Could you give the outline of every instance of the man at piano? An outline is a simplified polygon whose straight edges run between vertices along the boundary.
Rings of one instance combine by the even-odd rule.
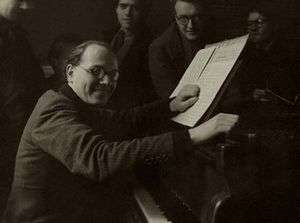
[[[114,202],[112,194],[127,187],[125,176],[135,168],[138,163],[157,161],[162,164],[174,161],[187,160],[194,151],[194,144],[201,150],[201,144],[223,133],[227,133],[237,122],[238,116],[229,114],[220,114],[195,128],[166,132],[156,135],[133,138],[116,135],[120,130],[138,132],[147,130],[147,128],[162,122],[168,122],[169,118],[185,110],[196,102],[200,89],[193,85],[184,87],[175,98],[155,102],[142,107],[120,112],[104,109],[116,86],[118,78],[118,70],[117,61],[108,44],[96,41],[88,41],[74,48],[67,59],[66,73],[67,83],[59,91],[49,90],[40,98],[26,126],[22,136],[16,160],[14,180],[3,222],[11,223],[24,222],[73,222],[125,222],[123,216],[119,215],[122,207],[118,207],[118,200]]]

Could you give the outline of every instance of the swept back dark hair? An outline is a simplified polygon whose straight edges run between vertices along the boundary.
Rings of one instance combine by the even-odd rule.
[[[86,41],[79,45],[73,48],[73,49],[69,55],[68,56],[66,60],[66,65],[70,64],[75,66],[79,65],[82,56],[88,46],[93,45],[98,45],[103,47],[107,49],[114,55],[111,49],[111,46],[106,42],[102,41],[88,40],[90,41]]]
[[[152,5],[152,0],[138,0],[138,2],[140,5],[142,9],[142,11],[148,10]],[[120,0],[113,0],[113,6],[115,9],[118,5]]]
[[[197,5],[200,5],[204,7],[204,8],[208,8],[209,6],[208,2],[206,1],[208,0],[171,0],[172,5],[175,6],[175,4],[179,1],[190,3]]]

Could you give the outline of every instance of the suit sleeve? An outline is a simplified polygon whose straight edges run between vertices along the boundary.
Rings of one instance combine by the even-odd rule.
[[[59,161],[72,173],[76,175],[82,175],[88,178],[96,180],[100,182],[116,175],[121,171],[132,169],[136,163],[154,159],[163,162],[175,160],[181,156],[188,154],[192,151],[190,139],[185,131],[172,133],[171,132],[155,136],[141,138],[124,141],[109,141],[100,131],[96,131],[82,121],[78,111],[71,105],[64,103],[58,103],[54,104],[48,104],[48,109],[40,114],[38,120],[34,125],[33,131],[30,132],[34,143],[38,145],[41,149]],[[178,139],[174,140],[174,136],[182,138],[178,143]]]
[[[117,126],[126,131],[131,135],[133,134],[138,135],[143,135],[143,133],[147,132],[154,129],[159,126],[170,126],[171,124],[170,118],[178,114],[177,112],[170,112],[169,104],[172,99],[163,99],[165,100],[160,100],[150,103],[146,104],[142,106],[122,111],[102,110],[95,114],[94,120],[100,120],[101,125],[105,125],[105,128],[110,129]],[[107,117],[105,120],[97,118],[104,115],[105,112],[105,117]]]
[[[156,91],[156,92],[160,98],[168,98],[171,94],[177,85],[177,81],[175,81],[174,77],[176,77],[176,70],[172,64],[171,59],[167,54],[162,46],[160,46],[154,42],[150,45],[149,50],[149,67],[154,87]]]

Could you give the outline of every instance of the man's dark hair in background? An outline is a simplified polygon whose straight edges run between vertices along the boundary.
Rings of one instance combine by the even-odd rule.
[[[149,10],[152,6],[153,0],[139,0],[138,3],[139,11],[140,9],[142,17],[143,19],[141,20],[145,20],[147,18]],[[113,0],[113,6],[115,10],[118,6],[120,2],[120,0]]]

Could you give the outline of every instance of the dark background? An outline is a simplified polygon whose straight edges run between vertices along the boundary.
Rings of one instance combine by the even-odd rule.
[[[30,40],[38,57],[44,59],[51,41],[58,35],[64,33],[78,33],[87,38],[92,39],[98,37],[101,32],[118,28],[117,22],[112,4],[112,0],[40,0],[36,2],[35,8],[22,18],[21,22],[24,27],[28,31]],[[216,35],[219,40],[236,36],[244,33],[244,23],[248,5],[253,0],[210,0],[212,7],[213,13],[216,19]],[[290,38],[297,39],[300,35],[300,28],[299,23],[300,19],[300,15],[299,5],[297,5],[298,0],[274,0],[274,10],[286,20],[288,34]],[[154,34],[157,35],[164,30],[173,18],[170,0],[153,0],[152,7],[149,12],[148,23]]]

